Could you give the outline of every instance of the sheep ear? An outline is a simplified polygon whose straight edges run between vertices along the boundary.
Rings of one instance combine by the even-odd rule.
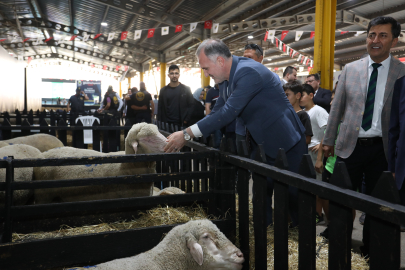
[[[133,149],[136,155],[137,152],[138,142],[136,141],[132,143],[132,144]]]
[[[197,243],[196,239],[195,239],[190,233],[188,238],[187,236],[187,247],[188,247],[193,258],[200,266],[203,264],[203,251],[201,245]]]

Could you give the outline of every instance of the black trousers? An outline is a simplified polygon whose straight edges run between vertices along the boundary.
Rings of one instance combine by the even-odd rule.
[[[351,180],[353,190],[361,192],[363,177],[364,173],[365,191],[365,195],[371,195],[378,180],[383,172],[388,170],[388,163],[384,151],[382,138],[381,140],[371,145],[361,145],[358,141],[352,154],[347,158],[337,157],[337,162],[342,161],[345,163]],[[363,235],[364,251],[368,253],[370,241],[370,220],[366,212],[366,216],[363,228]]]

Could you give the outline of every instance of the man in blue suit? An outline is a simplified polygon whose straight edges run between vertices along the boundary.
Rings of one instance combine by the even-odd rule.
[[[395,179],[397,187],[399,191],[402,206],[405,205],[405,187],[403,183],[405,179],[405,123],[405,75],[397,80],[394,86],[390,119],[389,138],[389,148],[388,169],[392,172]]]
[[[297,172],[303,154],[307,154],[307,148],[305,140],[304,129],[297,115],[285,95],[278,77],[263,65],[251,59],[242,57],[232,56],[229,49],[220,39],[207,39],[202,42],[196,52],[201,67],[204,71],[205,76],[210,76],[219,85],[220,95],[211,113],[196,124],[184,130],[171,134],[168,138],[168,143],[165,148],[165,152],[175,152],[184,146],[185,142],[193,137],[206,136],[228,124],[237,118],[241,118],[252,136],[252,150],[259,144],[263,144],[266,155],[267,163],[273,165],[279,149],[283,148],[286,152],[290,171]],[[268,186],[267,226],[272,223],[271,211],[272,185],[272,180],[268,179]],[[296,194],[292,195],[296,202],[290,202],[290,210],[293,226],[298,225],[298,216]],[[296,193],[296,189],[292,189]]]

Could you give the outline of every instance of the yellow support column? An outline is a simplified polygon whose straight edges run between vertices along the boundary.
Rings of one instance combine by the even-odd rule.
[[[144,82],[144,72],[140,72],[140,82]]]
[[[130,90],[131,86],[131,77],[129,77],[128,80],[128,87]]]
[[[164,88],[162,87],[166,86],[166,76],[167,78],[166,69],[166,63],[162,62],[160,62],[160,77],[161,75],[160,82],[160,88]],[[159,95],[159,93],[156,94]]]
[[[207,78],[204,74],[204,70],[202,68],[201,70],[201,88],[205,88],[204,87],[209,85],[210,81],[210,77],[208,76]]]
[[[122,97],[122,91],[121,84],[121,80],[119,83],[119,96]]]
[[[315,29],[314,52],[314,65],[311,74],[317,73],[321,73],[321,86],[326,89],[333,90],[334,51],[335,36],[336,22],[336,12],[337,0],[316,0],[315,21]]]

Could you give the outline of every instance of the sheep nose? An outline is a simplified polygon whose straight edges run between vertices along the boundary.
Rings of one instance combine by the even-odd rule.
[[[239,250],[236,254],[239,258],[243,258],[243,253],[240,251]]]

